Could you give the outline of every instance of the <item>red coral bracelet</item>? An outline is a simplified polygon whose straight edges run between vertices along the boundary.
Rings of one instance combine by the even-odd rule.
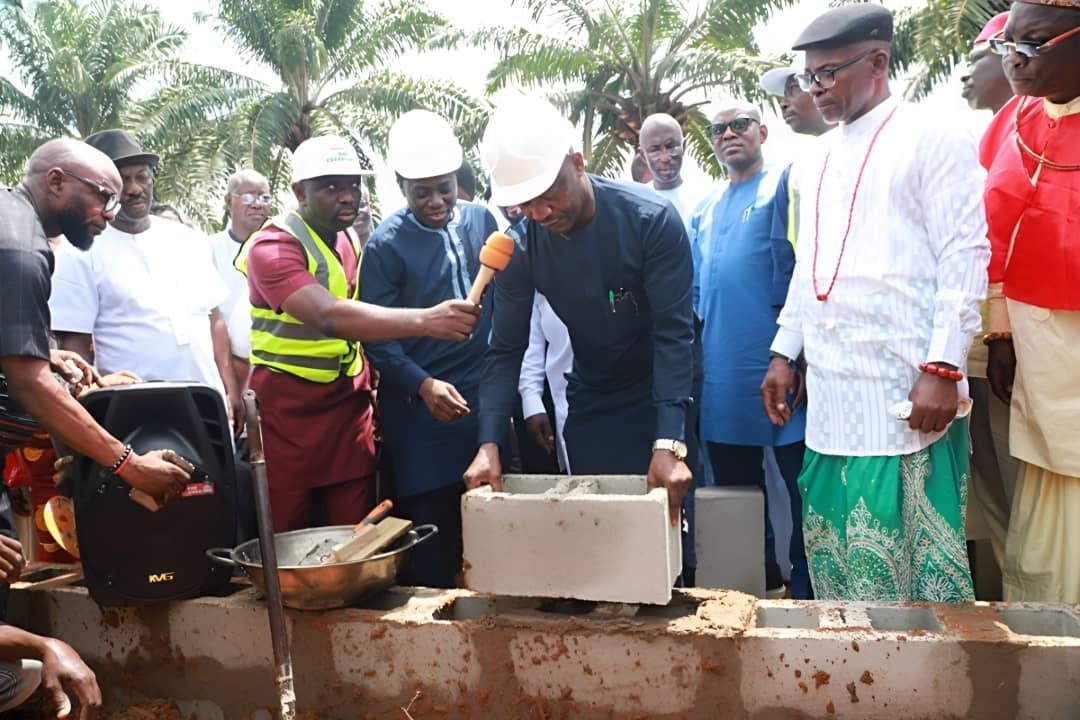
[[[964,378],[963,373],[943,367],[929,363],[922,363],[917,368],[922,372],[935,375],[947,379],[958,382]]]

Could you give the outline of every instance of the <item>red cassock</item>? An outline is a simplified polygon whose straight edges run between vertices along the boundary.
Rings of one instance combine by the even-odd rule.
[[[1004,292],[1007,297],[1040,307],[1073,311],[1080,310],[1080,112],[1055,118],[1048,114],[1041,98],[1015,97],[997,113],[981,142],[980,161],[988,170],[985,198],[988,233],[993,248],[988,277],[991,283],[1004,282]]]

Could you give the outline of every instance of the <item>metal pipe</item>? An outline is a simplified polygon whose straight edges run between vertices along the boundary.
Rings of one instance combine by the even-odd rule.
[[[280,720],[295,720],[296,703],[290,647],[277,569],[277,561],[266,469],[256,393],[249,389],[243,392],[254,493],[257,515],[260,549],[266,585],[266,597],[275,665],[277,673],[276,678],[280,703]]]

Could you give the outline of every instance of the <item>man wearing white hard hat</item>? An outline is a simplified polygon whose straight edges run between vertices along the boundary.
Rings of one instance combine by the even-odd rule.
[[[460,343],[426,337],[366,344],[366,352],[380,377],[378,401],[382,436],[396,480],[395,511],[417,524],[434,522],[441,530],[434,540],[417,547],[399,579],[402,584],[452,588],[462,560],[460,498],[464,488],[461,477],[476,450],[480,366],[490,335],[491,302],[485,302],[475,330],[469,339]],[[448,121],[426,110],[413,110],[400,117],[390,129],[387,161],[408,204],[382,221],[366,246],[361,272],[362,300],[386,307],[424,307],[450,299],[465,300],[479,267],[479,254],[487,236],[497,228],[495,219],[483,206],[459,200],[456,174],[462,165],[463,151]]]
[[[795,261],[796,231],[798,223],[799,202],[796,191],[789,183],[791,168],[790,164],[783,172],[777,185],[771,234],[773,254],[773,304],[779,306],[784,303]],[[795,133],[808,136],[804,142],[813,142],[812,138],[823,135],[835,126],[826,122],[817,108],[810,93],[802,90],[798,83],[797,76],[802,73],[802,67],[794,66],[770,69],[760,77],[760,84],[765,91],[778,97],[783,119]]]
[[[481,154],[491,179],[493,202],[500,206],[519,206],[525,218],[508,231],[519,243],[506,270],[496,275],[492,343],[484,363],[479,417],[481,447],[465,478],[469,487],[485,483],[501,488],[501,469],[496,448],[505,444],[506,420],[511,411],[522,355],[528,343],[534,291],[541,291],[569,331],[574,358],[567,389],[569,408],[563,435],[575,474],[645,474],[651,487],[667,487],[673,525],[678,519],[683,498],[692,485],[691,468],[697,468],[695,383],[700,383],[700,355],[692,304],[693,263],[684,225],[673,205],[640,185],[612,181],[585,173],[583,156],[574,150],[575,128],[549,104],[536,98],[522,98],[500,104],[486,129]]]
[[[761,87],[770,94],[779,98],[781,114],[784,120],[795,133],[812,136],[819,136],[830,130],[833,126],[826,122],[817,109],[810,94],[800,88],[796,77],[804,70],[799,66],[791,66],[771,69],[763,74],[760,79]]]
[[[293,153],[293,189],[299,208],[272,219],[246,241],[237,258],[237,267],[248,276],[252,314],[251,386],[259,396],[275,533],[325,524],[356,524],[374,504],[375,449],[372,428],[370,372],[359,342],[424,335],[457,341],[468,339],[479,312],[470,302],[448,301],[426,309],[385,308],[360,302],[358,290],[360,247],[354,236],[345,232],[355,220],[361,198],[361,177],[366,173],[349,141],[335,136],[321,136],[302,142]]]

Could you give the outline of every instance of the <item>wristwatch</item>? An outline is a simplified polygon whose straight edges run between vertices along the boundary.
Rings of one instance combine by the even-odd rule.
[[[659,450],[668,451],[674,454],[677,460],[681,461],[685,459],[688,451],[686,443],[680,440],[674,439],[656,439],[652,446],[652,451],[655,452]]]

